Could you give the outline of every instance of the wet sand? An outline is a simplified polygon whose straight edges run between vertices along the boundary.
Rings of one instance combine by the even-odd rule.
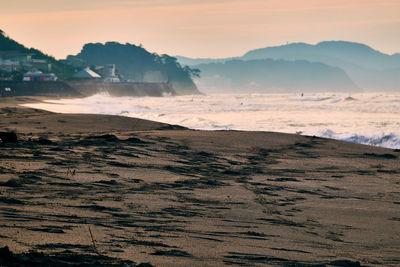
[[[18,103],[32,101],[32,98],[0,99],[0,131],[16,131],[19,139],[17,144],[0,144],[0,246],[7,246],[13,252],[0,251],[0,258],[38,260],[38,265],[53,261],[57,265],[75,260],[89,264],[122,266],[149,263],[154,266],[220,266],[224,265],[251,266],[399,266],[400,259],[400,151],[313,137],[266,132],[214,131],[196,131],[155,122],[114,116],[57,114],[44,111],[18,107]]]

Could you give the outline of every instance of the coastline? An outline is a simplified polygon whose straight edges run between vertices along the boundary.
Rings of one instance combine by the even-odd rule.
[[[309,136],[314,136],[396,149],[400,149],[400,125],[399,106],[395,104],[400,101],[400,95],[380,94],[376,93],[351,95],[327,93],[319,94],[311,95],[285,94],[214,94],[201,96],[197,95],[156,97],[112,97],[106,94],[99,94],[84,98],[50,100],[43,103],[28,103],[23,106],[61,113],[103,114],[118,115],[178,125],[197,130],[220,130],[263,131],[293,133]]]
[[[168,83],[143,82],[125,83],[121,82],[115,83],[109,83],[101,81],[82,80],[62,81],[48,81],[42,82],[20,81],[0,81],[0,88],[8,88],[12,91],[7,92],[3,92],[6,97],[40,96],[58,98],[64,97],[67,98],[82,98],[101,93],[107,93],[113,96],[148,96],[161,97],[165,94],[176,95],[176,92],[172,84]],[[195,91],[191,93],[197,93]]]
[[[196,131],[161,123],[125,117],[105,115],[63,114],[19,107],[19,103],[42,100],[47,98],[0,98],[0,131],[16,131],[20,140],[19,144],[3,144],[0,154],[1,223],[0,238],[2,246],[8,246],[15,254],[32,250],[52,254],[68,249],[80,254],[100,254],[137,263],[148,262],[156,266],[207,266],[233,264],[288,266],[299,264],[331,264],[336,261],[372,266],[395,266],[400,263],[399,224],[400,187],[398,180],[400,151],[327,139],[271,132],[221,131]],[[88,227],[93,231],[96,246],[94,250]]]

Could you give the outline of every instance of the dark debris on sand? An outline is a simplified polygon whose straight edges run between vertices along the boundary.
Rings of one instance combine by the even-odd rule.
[[[10,143],[17,143],[18,141],[18,139],[16,133],[12,132],[0,132],[0,140],[1,140],[3,144]]]
[[[392,178],[400,172],[395,151],[358,147],[355,151],[340,143],[333,143],[336,152],[321,139],[298,136],[278,146],[268,140],[274,134],[229,132],[214,133],[188,132],[153,133],[145,132],[106,134],[102,132],[51,135],[46,133],[46,138],[22,135],[17,145],[7,144],[0,148],[0,243],[19,250],[29,247],[33,252],[14,254],[5,247],[0,250],[0,266],[136,266],[133,261],[143,259],[160,266],[173,262],[180,266],[208,264],[218,266],[224,265],[323,266],[362,266],[357,260],[376,266],[399,262],[390,247],[389,231],[381,247],[372,249],[376,241],[357,237],[368,235],[381,237],[376,227],[383,225],[390,231],[399,220],[399,216],[394,212],[400,203],[398,195],[398,180]],[[361,224],[374,213],[378,214],[372,224]],[[224,144],[230,137],[236,141]],[[105,255],[98,255],[95,251],[104,251]],[[149,262],[137,266],[152,266]],[[259,135],[259,142],[251,141]],[[338,225],[337,218],[344,218]],[[71,240],[75,244],[63,244]],[[381,186],[383,179],[387,185]],[[352,211],[356,207],[356,216]]]
[[[57,267],[71,266],[135,266],[135,264],[128,260],[123,260],[95,254],[80,254],[67,250],[61,252],[53,253],[44,253],[32,251],[27,253],[15,254],[10,251],[8,247],[0,248],[0,266],[14,267],[21,266],[59,266]]]

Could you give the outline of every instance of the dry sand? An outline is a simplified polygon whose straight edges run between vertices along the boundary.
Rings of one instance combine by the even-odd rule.
[[[16,104],[39,99],[26,98],[0,99],[0,131],[16,131],[20,140],[18,144],[0,144],[0,245],[9,247],[13,254],[4,249],[0,251],[0,265],[9,262],[62,265],[77,262],[95,265],[133,265],[146,262],[156,266],[213,266],[232,265],[257,266],[400,266],[400,151],[304,136],[265,132],[217,131],[194,131],[155,122],[114,116],[53,114],[49,112],[18,107]]]

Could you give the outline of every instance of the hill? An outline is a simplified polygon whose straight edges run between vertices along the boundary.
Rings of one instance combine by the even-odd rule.
[[[45,60],[46,62],[51,64],[51,72],[55,73],[59,79],[69,79],[74,72],[74,68],[71,66],[65,64],[60,61],[56,60],[54,57],[47,55],[39,50],[32,48],[28,48],[12,39],[5,34],[1,29],[0,32],[0,55],[5,56],[14,54],[24,55],[26,56],[30,54],[33,60]],[[42,66],[38,65],[35,67],[47,73],[48,64],[42,64]],[[23,70],[21,70],[15,75],[22,75]]]
[[[335,67],[341,68],[356,85],[365,90],[370,91],[396,91],[400,90],[400,54],[389,55],[378,51],[366,45],[359,43],[340,41],[326,41],[313,45],[302,43],[295,43],[279,46],[268,47],[252,50],[243,55],[236,58],[243,61],[261,59],[268,59],[292,61],[301,60],[306,60],[312,62],[318,62]],[[224,62],[231,59],[191,59],[183,57],[179,59],[189,65],[195,65],[204,63],[204,60],[208,63]]]
[[[138,81],[138,82],[147,81],[151,82],[158,81],[170,82],[173,86],[178,94],[188,94],[199,93],[196,86],[192,81],[192,77],[197,77],[199,74],[197,70],[186,67],[182,67],[178,62],[176,58],[166,55],[160,55],[149,52],[142,47],[131,44],[122,44],[115,42],[108,42],[104,44],[98,43],[91,43],[84,45],[80,53],[74,56],[68,56],[66,61],[75,62],[83,62],[83,64],[93,65],[100,66],[98,65],[115,64],[122,78]]]
[[[380,52],[366,45],[359,43],[340,41],[325,41],[315,45],[311,45],[304,43],[294,43],[286,45],[273,47],[269,47],[253,50],[246,53],[242,58],[244,60],[265,58],[284,59],[290,60],[303,59],[322,62],[333,65],[342,65],[339,67],[347,68],[347,64],[353,64],[357,66],[379,70],[389,69],[391,68],[400,67],[400,61],[394,57]]]
[[[130,79],[139,82],[168,82],[175,90],[179,94],[200,94],[191,77],[199,77],[199,71],[179,64],[176,58],[166,55],[160,55],[149,52],[141,46],[137,46],[130,44],[121,44],[114,42],[109,42],[105,44],[95,43],[86,44],[78,55],[74,56],[68,56],[67,60],[57,60],[53,57],[33,48],[28,48],[7,36],[1,29],[0,32],[0,64],[2,59],[9,59],[13,62],[19,62],[18,70],[3,70],[0,65],[0,77],[11,77],[16,81],[21,81],[23,73],[32,68],[32,66],[44,72],[49,72],[49,64],[51,64],[51,72],[56,74],[60,80],[70,80],[77,69],[88,66],[97,66],[109,64],[116,64],[119,74],[126,79]]]
[[[376,91],[393,90],[399,90],[400,76],[400,57],[397,55],[388,55],[380,52],[366,45],[358,43],[339,41],[331,41],[327,42],[322,42],[315,45],[311,45],[302,43],[298,43],[275,47],[267,47],[250,51],[241,58],[245,60],[267,58],[293,60],[303,59],[311,61],[315,61],[342,68],[356,84],[366,90]]]
[[[217,59],[213,58],[193,58],[181,56],[175,56],[180,64],[188,66],[192,66],[196,65],[214,63],[223,63],[230,60],[240,59],[240,57],[228,58],[221,58]]]
[[[250,60],[246,61],[240,60],[231,60],[224,63],[219,63],[201,64],[196,66],[201,70],[203,78],[198,82],[202,87],[206,88],[210,91],[219,92],[224,91],[249,92],[290,92],[294,91],[301,92],[313,91],[317,92],[326,91],[339,91],[352,92],[361,90],[351,80],[344,71],[339,68],[330,66],[322,63],[314,63],[303,60],[290,61],[266,59]]]

